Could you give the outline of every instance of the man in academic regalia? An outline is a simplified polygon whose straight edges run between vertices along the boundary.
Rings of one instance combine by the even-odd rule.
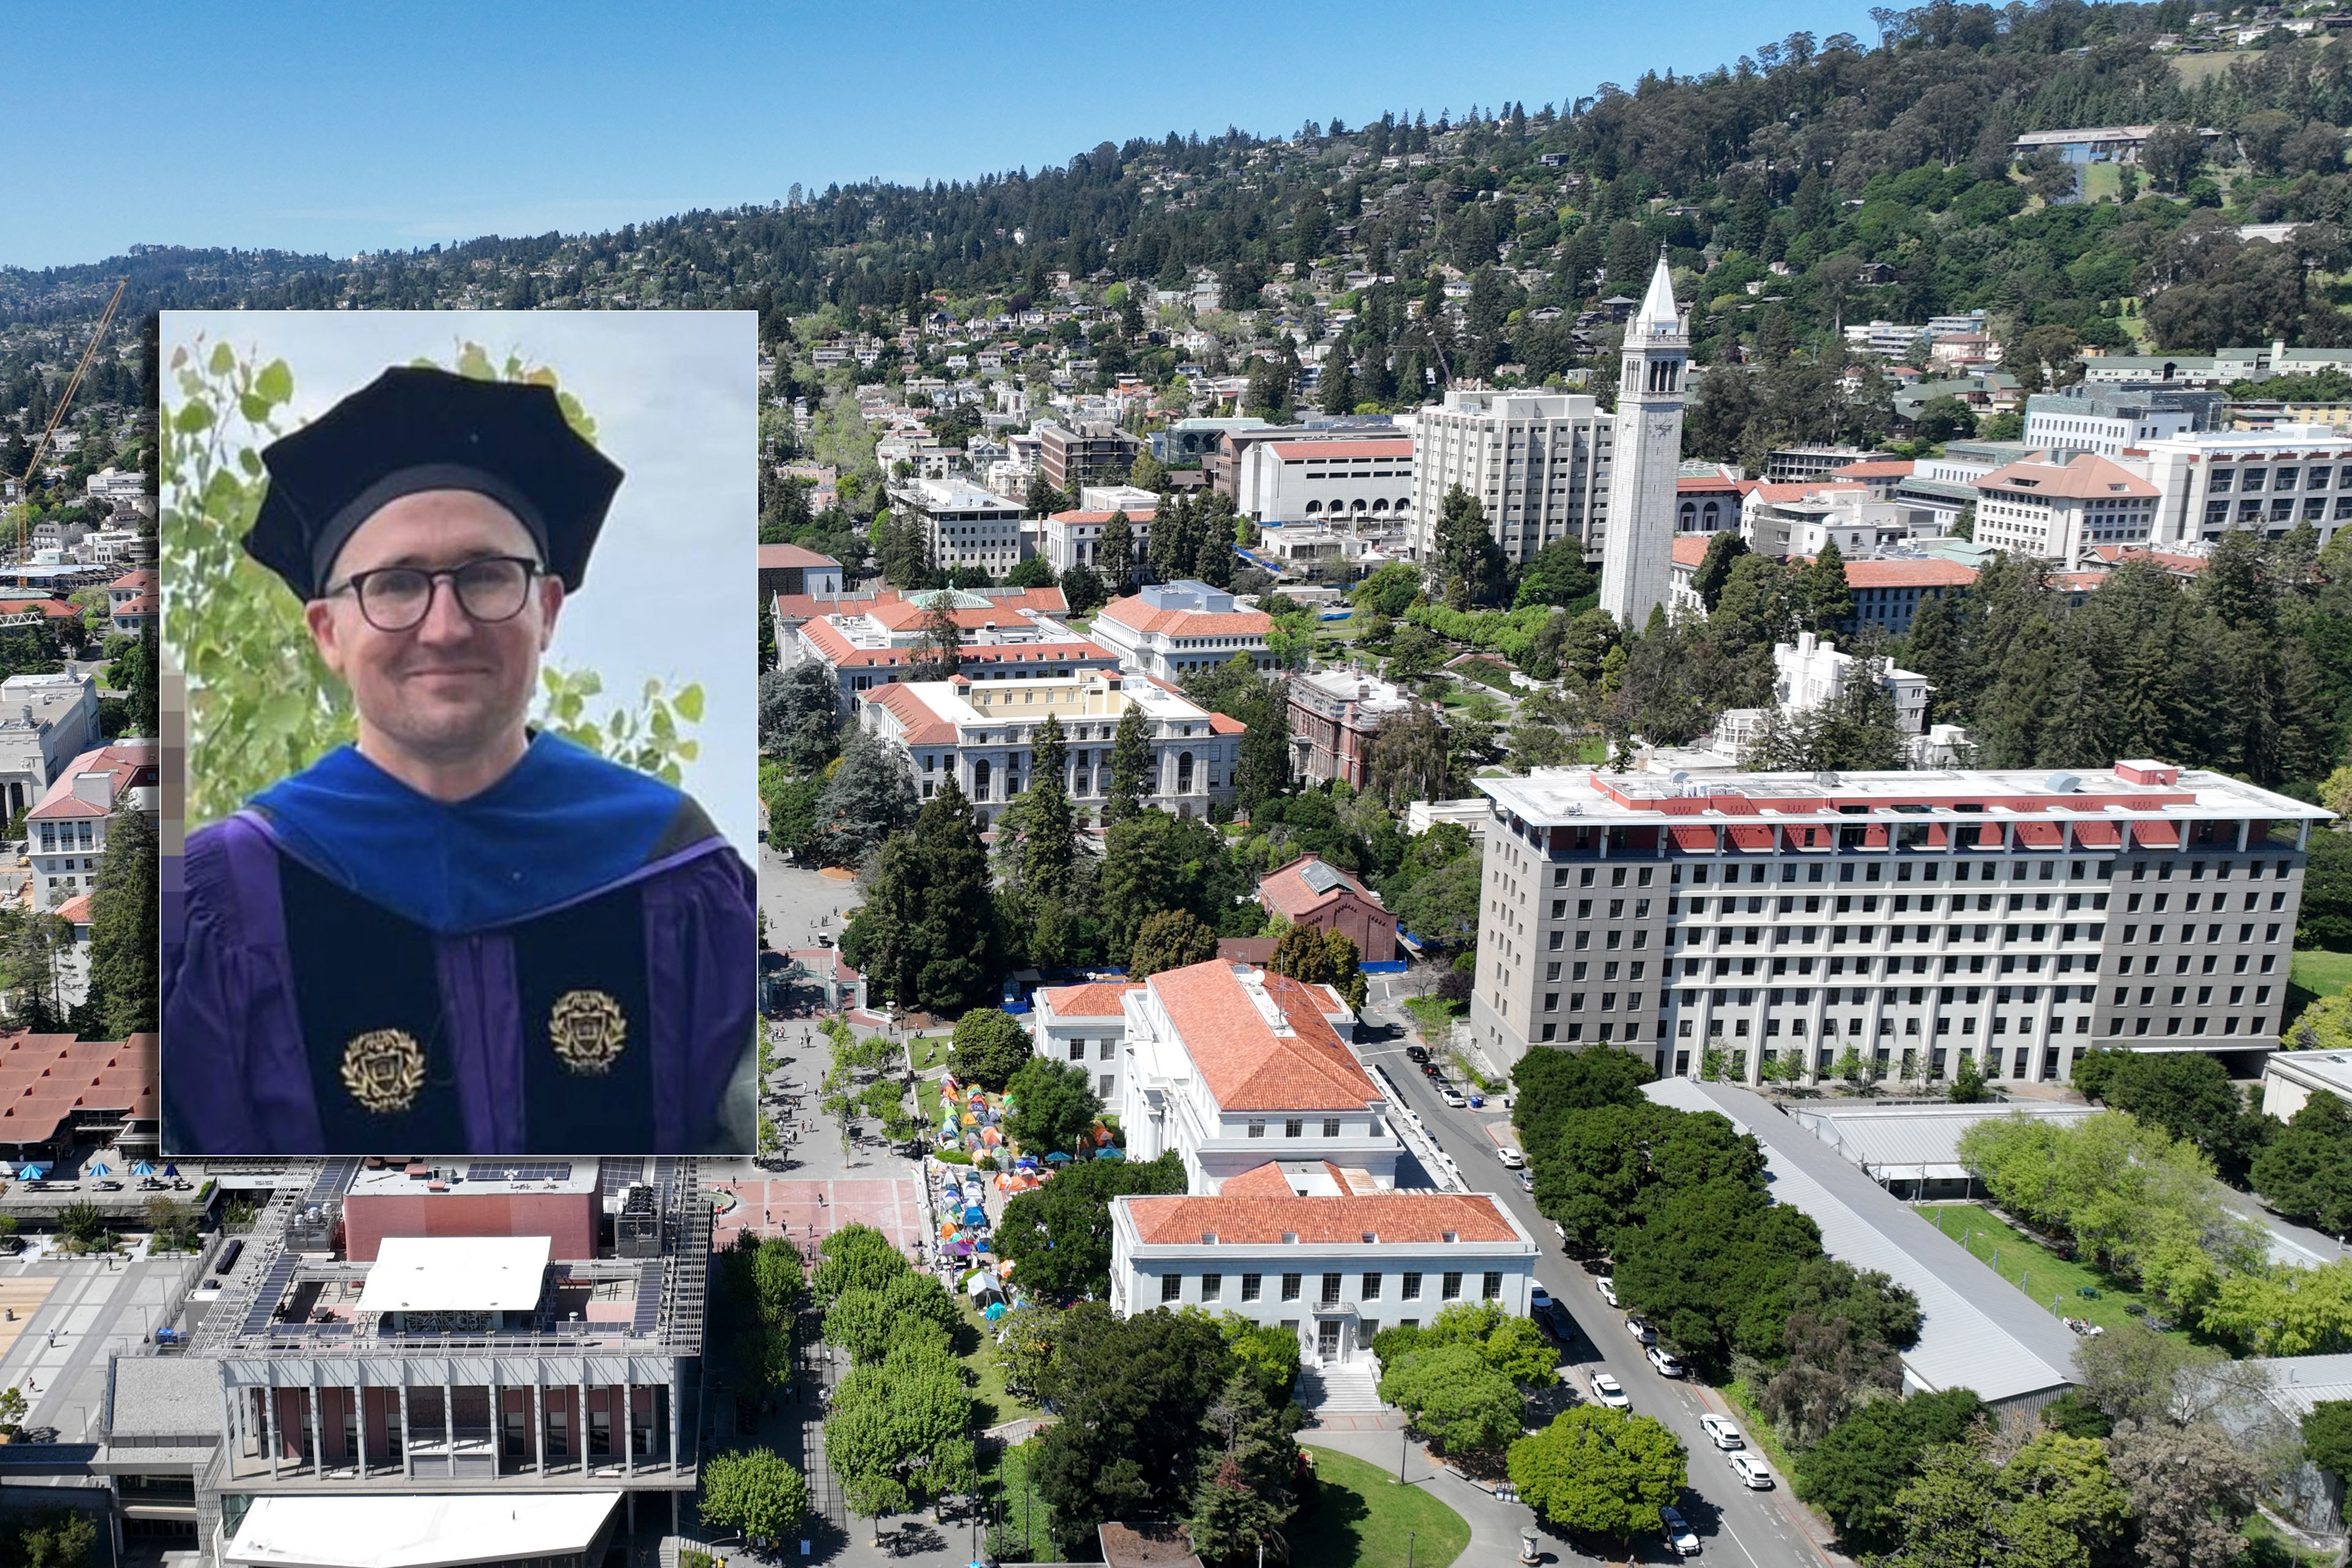
[[[163,1101],[167,1150],[179,1154],[567,1154],[718,1152],[749,1115],[722,1102],[752,1046],[755,942],[752,874],[689,796],[525,723],[543,653],[567,594],[575,593],[623,473],[569,426],[551,388],[395,368],[263,452],[268,491],[244,547],[299,595],[319,653],[352,690],[358,738],[187,839],[184,895],[167,896],[163,964]]]

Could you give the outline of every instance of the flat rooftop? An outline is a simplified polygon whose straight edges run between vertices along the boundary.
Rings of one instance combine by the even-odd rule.
[[[519,1158],[503,1160],[447,1161],[414,1164],[389,1163],[378,1169],[361,1169],[353,1177],[345,1194],[350,1196],[594,1193],[600,1191],[600,1163],[593,1158],[568,1161]]]
[[[404,1311],[531,1310],[543,1294],[551,1246],[549,1237],[384,1237],[375,1263],[371,1267],[356,1310],[362,1314]]]
[[[453,1495],[341,1495],[331,1497],[265,1496],[254,1498],[236,1537],[222,1549],[226,1563],[271,1568],[443,1568],[447,1565],[583,1554],[592,1546],[623,1494],[613,1491]]]
[[[1481,777],[1473,784],[1507,813],[1534,826],[1722,821],[1807,816],[1849,821],[1993,821],[2063,815],[2126,820],[2226,817],[2316,822],[2333,819],[2326,810],[2216,773],[2172,768],[2164,764],[2120,763],[2107,770],[1912,770],[1870,773],[1710,773],[1703,778],[1609,773],[1584,768],[1538,769],[1528,777]]]

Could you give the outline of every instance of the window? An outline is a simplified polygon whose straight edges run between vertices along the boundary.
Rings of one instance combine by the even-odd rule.
[[[1320,1304],[1327,1306],[1338,1304],[1340,1299],[1341,1274],[1335,1272],[1327,1272],[1321,1276]]]
[[[1160,1300],[1164,1303],[1181,1300],[1181,1276],[1174,1274],[1162,1275],[1160,1281]]]
[[[1068,1059],[1072,1061],[1082,1061],[1085,1058],[1086,1040],[1074,1038],[1069,1044],[1068,1052]]]
[[[1255,1273],[1245,1273],[1242,1276],[1241,1299],[1245,1302],[1257,1300],[1261,1298],[1262,1276]]]
[[[1326,1118],[1322,1123],[1322,1136],[1328,1139],[1338,1139],[1341,1132],[1341,1123],[1339,1118]]]
[[[1360,1297],[1366,1301],[1377,1300],[1381,1298],[1382,1276],[1376,1272],[1368,1272],[1361,1275]]]
[[[1460,1300],[1463,1277],[1463,1273],[1459,1271],[1445,1271],[1442,1277],[1442,1299],[1448,1301]]]
[[[1287,1301],[1300,1300],[1302,1275],[1298,1273],[1284,1273],[1281,1278],[1281,1300]]]
[[[1420,1272],[1409,1271],[1402,1275],[1401,1298],[1406,1301],[1421,1300],[1423,1276]]]
[[[1284,1136],[1288,1139],[1295,1139],[1303,1136],[1303,1119],[1287,1119],[1285,1122],[1285,1130]]]
[[[1500,1299],[1503,1275],[1498,1271],[1487,1271],[1482,1277],[1482,1300],[1493,1300]]]
[[[1210,1273],[1201,1276],[1201,1300],[1204,1302],[1220,1300],[1222,1290],[1222,1275],[1218,1273]]]
[[[1246,1136],[1253,1139],[1265,1137],[1265,1122],[1262,1120],[1252,1120],[1247,1123]]]
[[[1097,1042],[1097,1059],[1107,1061],[1113,1058],[1116,1042],[1113,1038],[1106,1037]]]

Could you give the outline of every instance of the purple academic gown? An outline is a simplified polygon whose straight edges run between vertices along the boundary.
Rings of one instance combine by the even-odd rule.
[[[306,988],[295,963],[306,931],[289,928],[289,901],[310,899],[312,881],[259,813],[247,811],[189,836],[183,888],[163,898],[162,1085],[168,1152],[178,1155],[719,1153],[721,1100],[751,1044],[755,1010],[754,879],[732,847],[715,837],[652,860],[593,895],[630,904],[625,942],[643,953],[642,991],[630,991],[633,1033],[617,1070],[592,1086],[551,1069],[517,952],[531,944],[530,925],[449,935],[416,932],[415,991],[437,990],[438,1017],[427,1027],[437,1117],[370,1116],[353,1104],[336,1070],[343,1038],[319,1039],[318,1013],[371,984],[372,955],[397,969],[390,951],[344,952]],[[538,1107],[592,1093],[570,1102],[577,1114],[535,1115]],[[579,946],[577,933],[558,934],[557,946]],[[296,926],[314,922],[305,904]]]

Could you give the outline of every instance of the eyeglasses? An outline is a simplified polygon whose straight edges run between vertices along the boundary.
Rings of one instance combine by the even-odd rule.
[[[376,630],[389,632],[411,631],[429,615],[438,583],[448,581],[460,607],[474,623],[499,623],[515,617],[526,605],[531,582],[543,570],[535,560],[513,556],[489,556],[473,560],[453,568],[431,571],[412,567],[397,566],[357,572],[326,595],[331,597],[350,591],[356,596],[362,616]]]

